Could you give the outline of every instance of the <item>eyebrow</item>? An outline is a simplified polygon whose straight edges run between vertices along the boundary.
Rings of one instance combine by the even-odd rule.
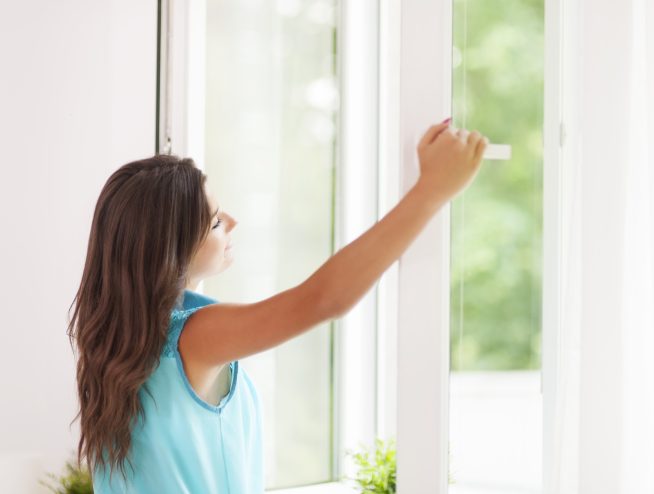
[[[220,209],[219,205],[213,214],[213,216],[217,215],[217,214],[220,210]]]

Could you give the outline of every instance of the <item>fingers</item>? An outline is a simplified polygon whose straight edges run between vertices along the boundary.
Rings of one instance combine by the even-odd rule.
[[[471,132],[468,134],[467,138],[466,144],[474,151],[479,140],[483,137],[479,131],[475,130]]]
[[[464,128],[458,129],[451,126],[449,122],[442,122],[442,123],[430,126],[418,144],[418,148],[422,148],[434,142],[439,135],[444,133],[453,138],[458,140],[473,151],[473,161],[477,164],[482,160],[484,151],[489,143],[489,139],[476,130],[471,132]]]
[[[474,155],[474,161],[477,165],[482,159],[485,151],[489,142],[488,138],[484,136],[484,137],[480,138],[476,144],[474,150],[475,148]]]
[[[417,147],[421,148],[430,144],[437,138],[440,133],[441,133],[449,127],[449,122],[442,122],[442,123],[430,126],[429,128],[419,142]]]
[[[472,163],[475,167],[482,161],[484,152],[490,140],[476,130],[470,132],[466,129],[457,129],[455,134],[457,138],[469,148],[472,152],[473,157],[472,159]]]
[[[470,132],[466,129],[458,129],[456,134],[459,140],[460,140],[470,148],[474,151],[472,153],[476,155],[480,141],[485,141],[484,145],[488,145],[488,139],[484,136],[477,130]]]

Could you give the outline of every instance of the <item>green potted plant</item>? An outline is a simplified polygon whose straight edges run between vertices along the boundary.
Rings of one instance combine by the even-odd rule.
[[[345,451],[347,455],[353,457],[355,463],[358,467],[356,478],[346,477],[348,480],[352,480],[357,484],[356,486],[362,494],[395,494],[396,490],[396,447],[395,440],[392,438],[386,441],[376,437],[374,451],[370,451],[369,448],[363,447],[357,452],[349,450]],[[454,483],[452,476],[448,472],[448,479],[449,483]]]
[[[364,446],[357,453],[350,450],[345,451],[347,455],[353,457],[355,463],[358,467],[356,478],[345,477],[356,482],[358,488],[362,494],[394,494],[396,491],[396,466],[395,443],[394,439],[390,439],[386,442],[379,438],[375,438],[375,448],[372,452]]]
[[[45,474],[50,480],[55,482],[55,484],[42,480],[38,482],[56,494],[93,494],[93,488],[91,476],[88,467],[84,463],[79,469],[75,460],[68,460],[65,465],[66,472],[62,476],[57,476],[51,473]]]

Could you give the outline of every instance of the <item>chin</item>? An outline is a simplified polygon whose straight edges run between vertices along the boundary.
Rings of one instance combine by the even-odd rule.
[[[230,257],[223,257],[221,260],[218,270],[218,272],[221,272],[228,268],[232,263],[233,259]]]

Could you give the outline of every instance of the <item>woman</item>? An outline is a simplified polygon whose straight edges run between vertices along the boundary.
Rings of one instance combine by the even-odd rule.
[[[230,234],[237,222],[219,206],[206,187],[206,176],[188,159],[162,155],[128,163],[112,174],[102,190],[94,212],[85,266],[68,332],[79,350],[77,376],[81,423],[78,464],[84,457],[91,468],[95,493],[219,493],[258,494],[264,491],[261,419],[258,395],[246,372],[239,368],[238,360],[274,347],[330,319],[340,317],[356,304],[410,244],[439,209],[470,183],[478,171],[488,140],[479,133],[453,129],[447,120],[428,129],[417,146],[421,174],[413,187],[391,211],[354,241],[337,252],[305,281],[272,297],[251,304],[221,303],[193,291],[201,280],[225,270],[232,261]]]

